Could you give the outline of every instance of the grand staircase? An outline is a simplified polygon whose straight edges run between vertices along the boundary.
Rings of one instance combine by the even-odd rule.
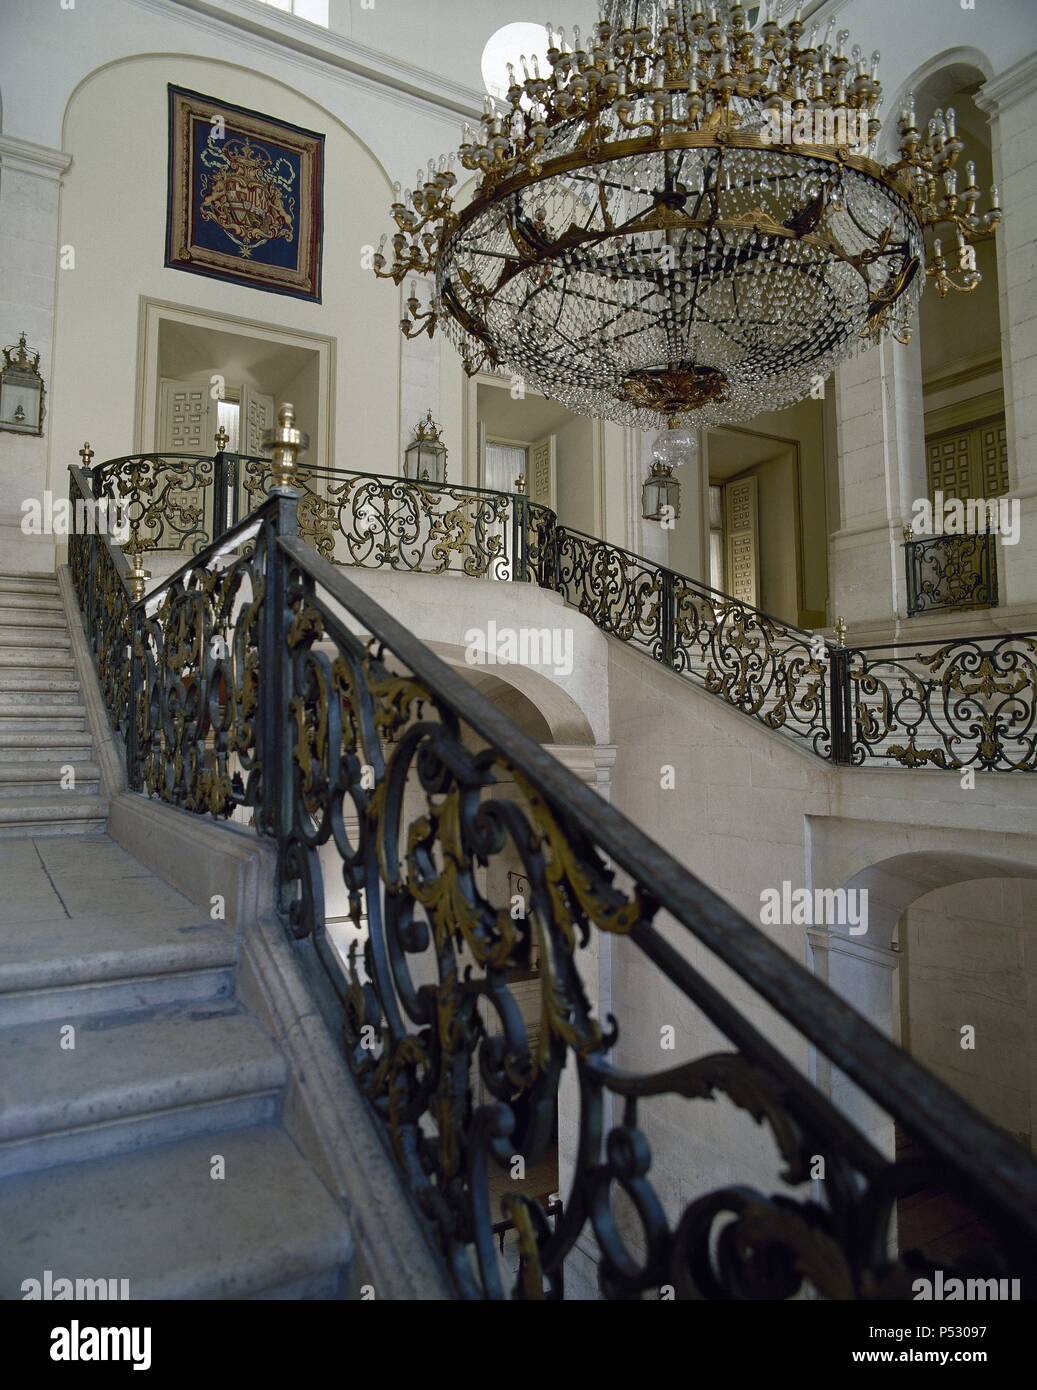
[[[236,937],[153,875],[105,835],[38,841],[27,836],[0,843],[0,1122],[0,1299],[21,1299],[26,1279],[128,1279],[130,1299],[335,1299],[344,1295],[353,1251],[343,1212],[279,1124],[287,1067],[278,1047],[235,998]]]
[[[0,575],[0,838],[98,832],[106,826],[107,804],[100,791],[99,776],[71,652],[69,631],[56,580],[51,576]]]
[[[236,935],[152,874],[104,834],[107,811],[57,582],[50,577],[0,575],[0,1053],[0,1299],[22,1299],[36,1279],[127,1280],[130,1299],[336,1299],[345,1295],[353,1245],[343,1213],[279,1123],[288,1070],[280,1049],[235,997]]]

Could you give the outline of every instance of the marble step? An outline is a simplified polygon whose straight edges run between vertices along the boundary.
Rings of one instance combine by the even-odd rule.
[[[74,792],[98,792],[100,785],[100,767],[86,759],[69,759],[59,762],[39,760],[7,760],[4,749],[0,749],[0,794],[26,795],[30,794],[57,795]],[[70,767],[74,771],[74,786],[63,786]]]
[[[49,575],[17,575],[0,573],[0,595],[11,594],[19,594],[38,595],[45,598],[58,597],[59,589],[57,577]]]
[[[0,612],[20,611],[24,610],[41,613],[55,613],[64,614],[64,608],[58,591],[44,593],[34,592],[9,591],[0,586]]]
[[[353,1244],[341,1209],[285,1134],[270,1125],[194,1138],[137,1153],[23,1175],[0,1182],[0,1299],[22,1299],[22,1281],[42,1278],[44,1269],[65,1278],[127,1278],[130,1300],[229,1300],[309,1296],[342,1297],[349,1274]],[[224,1178],[213,1180],[211,1162],[217,1153],[224,1159]]]
[[[21,648],[10,646],[0,648],[0,678],[10,674],[39,674],[74,678],[75,666],[70,649],[56,648]]]
[[[44,732],[57,730],[82,732],[85,728],[86,715],[84,707],[78,704],[54,704],[16,702],[0,699],[0,732]]]
[[[67,629],[48,628],[37,630],[33,625],[6,625],[0,621],[0,650],[15,648],[23,649],[40,648],[60,652],[62,656],[67,656],[71,645],[71,640]]]
[[[237,956],[232,931],[220,923],[166,914],[106,914],[100,904],[94,913],[73,919],[63,918],[31,922],[32,950],[26,953],[26,924],[19,920],[0,923],[0,1028],[52,1019],[65,1021],[90,1015],[229,999],[233,991],[233,967]]]
[[[21,707],[29,704],[35,707],[70,706],[81,706],[79,681],[70,678],[15,675],[0,672],[0,718],[9,707]]]
[[[0,1029],[0,1076],[4,1076],[4,1104],[0,1114],[0,1177],[103,1158],[190,1137],[275,1120],[286,1075],[285,1061],[269,1036],[235,1004],[214,1003],[88,1016],[73,1024],[75,1048],[62,1047],[66,1026],[61,1019]]]
[[[66,792],[54,797],[42,797],[38,795],[15,796],[8,794],[0,796],[0,837],[54,835],[104,830],[107,822],[108,802],[104,796]]]
[[[9,605],[0,601],[0,629],[19,629],[27,627],[34,629],[52,629],[67,630],[67,621],[62,607],[55,611],[47,610],[41,611]]]
[[[50,729],[42,731],[6,730],[0,723],[0,759],[30,761],[88,762],[93,757],[93,740],[88,732],[70,732],[60,729]]]

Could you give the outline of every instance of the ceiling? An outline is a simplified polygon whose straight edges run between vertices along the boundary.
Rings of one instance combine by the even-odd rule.
[[[497,386],[481,383],[478,387],[477,415],[480,424],[485,424],[487,435],[492,438],[531,444],[560,429],[576,417],[562,405],[528,391],[524,400],[513,400],[508,384]]]
[[[286,384],[317,359],[317,351],[289,345],[272,343],[267,339],[171,321],[163,319],[159,328],[159,372],[163,377],[184,380],[203,372],[215,372],[224,375],[229,382],[250,381]]]
[[[786,441],[768,436],[732,429],[710,431],[708,437],[708,461],[710,478],[716,480],[734,477],[745,470],[773,459],[787,452],[790,446]]]

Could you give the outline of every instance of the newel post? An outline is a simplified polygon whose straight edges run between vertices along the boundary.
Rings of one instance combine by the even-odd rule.
[[[213,507],[212,534],[209,541],[215,542],[226,531],[228,524],[228,487],[226,449],[230,438],[222,424],[215,435],[216,453],[213,460],[214,469],[213,480]]]
[[[832,745],[831,760],[838,765],[850,765],[852,761],[852,709],[849,668],[849,653],[846,647],[846,624],[840,616],[835,624],[835,645],[829,645],[829,671]]]
[[[273,459],[273,484],[269,498],[275,503],[261,542],[265,548],[265,589],[261,627],[261,712],[260,716],[262,805],[257,810],[260,831],[275,838],[281,851],[291,831],[293,816],[293,776],[292,765],[294,742],[290,726],[290,705],[292,689],[292,671],[287,639],[293,616],[288,593],[288,563],[279,545],[280,538],[298,537],[298,492],[292,485],[299,453],[309,445],[308,436],[295,428],[294,408],[286,402],[278,409],[278,425],[264,435],[263,445]]]

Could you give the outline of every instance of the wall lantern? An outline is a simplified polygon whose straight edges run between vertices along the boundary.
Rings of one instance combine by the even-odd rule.
[[[414,440],[406,448],[404,458],[404,477],[423,482],[445,483],[448,451],[441,438],[440,426],[436,425],[430,409],[425,419],[416,426]]]
[[[26,337],[23,332],[17,345],[3,348],[3,364],[0,368],[0,429],[36,436],[42,435],[43,429],[45,386],[38,369],[40,353],[27,348]]]
[[[691,459],[697,448],[697,443],[691,431],[681,426],[662,431],[654,442],[652,450],[653,461],[650,474],[644,481],[642,489],[642,515],[645,520],[671,523],[680,517],[680,484],[672,471]]]

